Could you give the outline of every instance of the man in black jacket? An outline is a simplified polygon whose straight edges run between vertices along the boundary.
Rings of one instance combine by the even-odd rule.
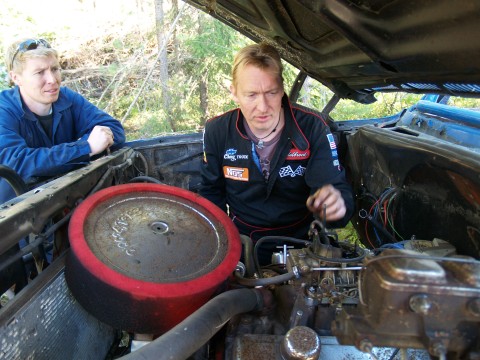
[[[281,61],[278,53],[272,46],[262,43],[244,47],[235,57],[232,72],[231,96],[240,107],[207,121],[204,132],[204,152],[201,194],[221,208],[227,211],[241,233],[255,240],[267,235],[286,236],[306,239],[309,227],[314,215],[328,222],[329,227],[340,227],[346,225],[353,213],[353,197],[351,187],[346,181],[344,171],[339,162],[335,141],[326,123],[318,115],[293,106],[284,93]]]

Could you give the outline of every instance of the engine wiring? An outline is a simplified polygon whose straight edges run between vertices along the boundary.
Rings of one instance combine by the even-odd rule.
[[[367,191],[362,196],[372,199],[373,203],[368,211],[362,208],[359,212],[359,217],[365,219],[365,223],[364,228],[367,241],[372,248],[376,248],[382,246],[398,248],[403,248],[399,242],[404,241],[404,237],[398,232],[394,225],[395,211],[395,201],[400,193],[400,189],[396,187],[387,187],[378,197]],[[369,234],[374,234],[377,245],[375,245]]]

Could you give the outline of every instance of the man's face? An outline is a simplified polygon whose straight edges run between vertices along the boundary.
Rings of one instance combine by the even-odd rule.
[[[57,59],[53,56],[49,57],[37,57],[26,60],[22,73],[11,73],[11,77],[15,84],[19,86],[22,97],[28,107],[33,111],[38,108],[44,106],[48,106],[58,99],[61,80],[60,66]]]
[[[248,65],[238,70],[236,87],[231,86],[230,89],[233,99],[237,102],[251,130],[259,136],[275,127],[279,118],[281,109],[281,101],[284,93],[283,88],[277,76],[268,71],[266,71],[252,65]]]

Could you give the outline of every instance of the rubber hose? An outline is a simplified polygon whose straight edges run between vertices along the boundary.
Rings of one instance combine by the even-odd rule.
[[[4,165],[0,165],[0,177],[3,178],[11,185],[15,192],[17,196],[18,196],[28,191],[28,188],[26,184],[22,178],[12,169],[11,168]]]
[[[141,152],[137,151],[136,150],[135,155],[136,157],[140,158],[144,165],[145,171],[144,177],[145,176],[150,176],[149,172],[148,163],[146,158]]]
[[[176,326],[161,336],[150,343],[131,353],[121,358],[129,360],[133,359],[137,360],[144,359],[170,359],[175,360],[186,359],[196,352],[220,330],[226,322],[236,315],[263,308],[264,304],[262,293],[259,289],[238,289],[225,292],[212,299]]]
[[[245,264],[246,270],[246,277],[253,277],[256,270],[258,271],[258,269],[255,269],[255,265],[253,259],[253,246],[252,241],[249,236],[244,235],[240,235],[241,241],[243,245],[244,257]]]
[[[282,283],[291,279],[295,277],[295,274],[292,272],[290,272],[276,276],[256,279],[249,279],[240,277],[236,271],[236,281],[241,285],[253,287],[260,286],[264,286],[277,284]]]
[[[130,183],[139,182],[143,182],[161,184],[165,184],[159,180],[149,176],[138,176],[133,178],[128,181]]]
[[[258,250],[264,242],[272,242],[281,241],[308,246],[313,242],[306,240],[290,237],[284,236],[264,236],[258,240],[255,244],[253,254],[255,267],[258,272],[260,277],[264,277],[259,263],[258,254]]]

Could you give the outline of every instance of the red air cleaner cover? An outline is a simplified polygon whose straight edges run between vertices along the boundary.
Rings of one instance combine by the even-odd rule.
[[[158,334],[166,332],[204,304],[235,269],[240,257],[241,243],[237,229],[225,213],[209,201],[194,193],[180,188],[164,185],[135,183],[110,187],[100,191],[87,198],[73,213],[69,226],[69,235],[71,247],[66,266],[66,278],[68,285],[75,297],[85,309],[102,321],[118,329],[139,333]]]

